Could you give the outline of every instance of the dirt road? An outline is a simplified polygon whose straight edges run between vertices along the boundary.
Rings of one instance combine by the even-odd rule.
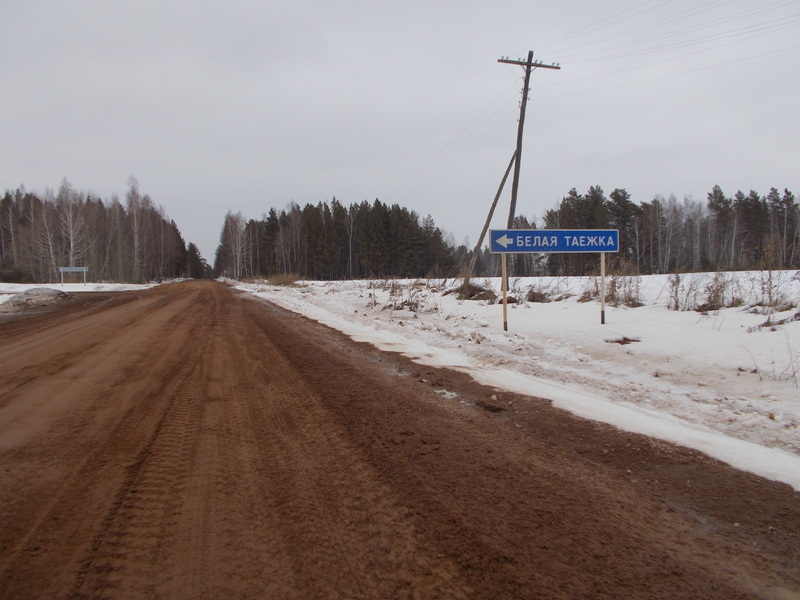
[[[122,294],[88,294],[56,308],[0,320],[0,598],[318,599],[469,598],[503,599],[800,598],[800,493],[736,471],[691,451],[571,417],[538,399],[502,393],[478,386],[459,374],[425,368],[352,342],[321,326],[213,282],[189,282]]]

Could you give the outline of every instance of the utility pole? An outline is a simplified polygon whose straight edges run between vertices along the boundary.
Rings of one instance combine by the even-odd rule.
[[[510,161],[499,187],[485,224],[475,248],[464,278],[463,291],[465,295],[469,293],[469,281],[475,265],[479,251],[490,223],[500,195],[513,165],[514,169],[511,203],[508,221],[508,229],[513,228],[519,182],[520,167],[522,148],[522,140],[531,73],[534,68],[543,68],[561,70],[559,64],[547,65],[533,59],[533,51],[529,51],[527,60],[514,60],[504,57],[497,61],[501,63],[523,66],[526,70],[519,122],[516,149]],[[506,263],[506,253],[502,257],[504,268]],[[503,277],[504,285],[507,285],[507,277],[504,273]]]
[[[530,78],[531,73],[534,68],[542,68],[560,70],[560,66],[556,64],[548,65],[533,60],[533,50],[528,52],[527,61],[517,60],[511,60],[506,57],[498,60],[499,63],[517,65],[525,67],[525,73],[524,86],[520,111],[520,116],[518,126],[517,143],[515,156],[514,173],[512,184],[512,191],[509,216],[507,228],[512,229],[515,216],[520,170],[522,151],[522,144],[525,116],[529,90]]]

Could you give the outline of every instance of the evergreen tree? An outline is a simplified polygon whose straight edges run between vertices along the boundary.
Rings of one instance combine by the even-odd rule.
[[[201,279],[210,277],[211,273],[211,268],[201,256],[199,249],[194,243],[189,243],[187,250],[187,271],[188,277],[196,279]]]
[[[629,193],[624,189],[617,188],[609,194],[609,200],[607,204],[608,218],[608,225],[610,229],[617,229],[619,233],[619,252],[615,259],[617,263],[624,265],[623,270],[631,269],[638,273],[640,269],[638,247],[637,243],[642,209],[631,201]]]

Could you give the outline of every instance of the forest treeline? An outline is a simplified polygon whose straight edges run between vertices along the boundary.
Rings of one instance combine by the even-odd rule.
[[[573,189],[551,210],[546,211],[541,221],[517,215],[513,227],[523,229],[618,229],[620,233],[620,253],[608,256],[611,267],[621,273],[640,274],[757,269],[787,269],[800,267],[800,208],[792,191],[772,188],[765,197],[754,191],[728,196],[716,185],[703,201],[656,196],[652,201],[634,203],[626,190],[617,188],[607,196],[599,186],[593,186],[583,195]],[[294,273],[308,279],[346,279],[372,277],[462,276],[472,256],[473,248],[449,242],[430,216],[422,218],[413,211],[378,201],[347,205],[335,200],[302,207],[294,203],[280,213],[273,208],[260,220],[245,220],[239,212],[226,215],[215,260],[214,272],[239,278]],[[514,276],[551,275],[584,275],[596,272],[600,260],[597,254],[509,255],[510,271]],[[475,276],[497,276],[501,261],[484,246],[476,260]]]
[[[115,196],[106,200],[75,190],[65,179],[57,191],[48,190],[42,195],[20,189],[6,192],[0,200],[0,281],[42,282],[59,280],[58,266],[87,266],[92,280],[142,282],[161,278],[226,276],[238,279],[292,274],[309,279],[351,279],[375,277],[454,277],[463,275],[472,256],[472,246],[458,245],[432,219],[395,204],[389,205],[378,200],[346,205],[336,199],[302,207],[293,202],[281,211],[272,208],[260,219],[245,219],[239,211],[226,213],[212,270],[193,243],[186,245],[178,227],[147,194],[142,194],[135,179],[130,179],[124,201]],[[703,200],[658,197],[636,204],[625,189],[617,188],[607,196],[598,185],[582,194],[573,189],[539,220],[518,215],[513,226],[523,229],[619,229],[620,253],[607,255],[611,269],[628,274],[800,268],[800,207],[792,191],[772,188],[764,197],[753,191],[728,196],[716,185]],[[510,254],[510,272],[515,276],[550,275],[585,275],[597,272],[599,257],[592,254]],[[475,276],[498,276],[501,261],[484,246],[476,257]],[[476,214],[476,234],[481,221]]]
[[[77,191],[65,179],[56,193],[48,189],[41,197],[22,188],[6,192],[0,200],[0,281],[29,282],[59,281],[59,267],[79,266],[88,268],[92,281],[144,282],[193,274],[201,278],[206,270],[196,246],[192,244],[187,248],[176,224],[167,218],[163,208],[154,204],[149,196],[141,193],[135,179],[130,178],[124,204],[116,197],[104,201],[97,197]]]
[[[612,266],[622,273],[639,274],[659,274],[681,272],[708,272],[759,269],[790,269],[800,267],[800,207],[794,194],[787,189],[771,188],[765,197],[754,191],[747,193],[738,190],[731,198],[715,185],[704,201],[657,196],[651,201],[635,204],[626,190],[617,188],[606,197],[600,186],[593,186],[583,195],[572,189],[555,208],[546,212],[540,225],[547,229],[618,229],[620,233],[620,253],[608,256]],[[594,271],[598,265],[598,256],[590,254],[554,254],[543,257],[515,256],[518,270],[552,274],[581,275]],[[526,226],[524,217],[515,225],[520,228]]]
[[[227,212],[214,262],[214,272],[237,279],[256,276],[271,276],[293,273],[309,279],[354,279],[372,277],[398,277],[451,276],[457,269],[456,252],[452,245],[445,244],[444,235],[430,216],[424,218],[396,204],[389,206],[378,200],[345,206],[335,198],[330,203],[308,204],[303,208],[292,202],[287,209],[278,212],[273,208],[260,220],[245,220],[240,213]]]

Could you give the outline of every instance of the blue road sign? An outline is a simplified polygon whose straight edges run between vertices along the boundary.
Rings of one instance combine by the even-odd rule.
[[[511,229],[509,230],[490,230],[490,251],[494,253],[586,253],[619,252],[619,230],[531,230]]]

